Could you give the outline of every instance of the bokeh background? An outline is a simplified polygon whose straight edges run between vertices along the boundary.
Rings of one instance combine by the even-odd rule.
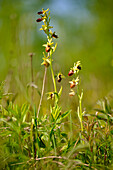
[[[58,44],[57,50],[54,54],[54,62],[53,60],[55,74],[60,71],[65,75],[66,79],[61,83],[64,88],[61,100],[62,105],[66,108],[71,107],[73,110],[76,106],[77,100],[76,98],[70,98],[68,94],[70,90],[69,85],[70,78],[67,76],[70,68],[73,67],[73,63],[80,59],[82,65],[82,69],[80,74],[81,78],[81,86],[84,90],[83,106],[89,109],[94,108],[98,100],[106,96],[112,98],[113,94],[113,31],[113,0],[31,0],[0,0],[0,81],[5,81],[5,92],[11,92],[16,95],[15,102],[22,103],[29,97],[26,94],[27,84],[31,81],[30,66],[30,58],[27,54],[34,51],[35,55],[33,59],[33,64],[35,83],[38,87],[38,91],[41,91],[42,80],[43,78],[44,68],[41,64],[43,55],[44,48],[42,46],[47,40],[43,32],[39,30],[41,26],[41,23],[36,23],[36,19],[38,18],[37,12],[43,8],[45,9],[49,8],[51,12],[51,24],[54,28],[53,29],[59,37],[56,41]],[[50,70],[48,69],[45,92],[52,91],[53,89]],[[34,103],[38,104],[40,96],[35,89],[35,99]],[[44,97],[44,101],[46,101],[46,94]],[[57,88],[60,88],[59,83]]]

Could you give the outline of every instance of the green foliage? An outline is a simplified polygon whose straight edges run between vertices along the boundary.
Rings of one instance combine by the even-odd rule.
[[[1,99],[0,111],[0,169],[96,169],[112,169],[113,165],[113,111],[111,106],[107,98],[103,100],[98,102],[100,105],[98,109],[92,113],[83,112],[83,107],[82,103],[83,99],[83,91],[80,92],[79,73],[82,67],[80,61],[76,62],[73,68],[70,69],[68,76],[75,75],[75,78],[70,81],[70,85],[71,91],[69,94],[72,98],[77,93],[78,100],[77,113],[78,117],[76,123],[73,117],[73,112],[70,108],[67,112],[64,107],[63,109],[60,102],[62,98],[62,93],[65,86],[61,85],[58,87],[55,79],[53,65],[53,54],[56,50],[57,44],[54,45],[53,38],[59,38],[55,33],[51,31],[52,26],[50,26],[50,12],[48,8],[47,10],[41,9],[43,10],[37,13],[41,16],[37,20],[37,22],[43,22],[42,29],[47,36],[47,42],[44,46],[46,52],[43,52],[43,61],[42,65],[45,65],[45,70],[42,88],[42,92],[40,94],[40,99],[39,106],[37,112],[37,107],[34,103],[34,92],[32,88],[31,102],[26,102],[20,105],[16,103],[15,104],[13,99],[11,102],[7,102],[7,105],[4,104],[4,99],[10,94],[8,93],[4,94],[4,84],[2,81],[0,84],[0,101]],[[49,65],[50,68],[54,90],[52,92],[48,92],[48,98],[51,101],[46,100],[46,104],[50,103],[49,109],[44,109],[40,108],[44,105],[45,100],[42,100],[44,91],[45,81],[47,69],[49,69]],[[58,82],[59,84],[64,77],[63,74],[60,72],[57,74]],[[33,69],[31,63],[32,82],[31,87],[35,85],[36,89],[37,87],[33,82],[34,79],[33,74]],[[30,85],[25,88],[27,88],[27,97],[29,92],[28,89]]]
[[[4,98],[3,97],[3,94],[4,90],[3,92],[4,83],[2,82],[0,82],[0,99]]]
[[[106,113],[107,115],[111,114],[110,118],[112,118],[112,110],[110,105],[106,99],[102,103],[102,107],[107,106],[103,109],[97,109],[101,112],[99,117],[99,113],[95,115],[83,115],[83,129],[82,133],[78,128],[78,133],[71,141],[68,137],[68,133],[63,125],[67,122],[64,121],[65,117],[69,115],[69,111],[61,113],[61,108],[57,105],[51,109],[50,115],[41,116],[41,117],[37,119],[36,114],[36,107],[32,110],[29,104],[25,103],[20,107],[17,105],[10,103],[7,110],[3,107],[1,111],[0,126],[0,139],[1,149],[0,153],[2,156],[0,159],[2,162],[0,166],[2,170],[4,167],[5,169],[12,168],[16,169],[21,168],[21,169],[28,168],[42,167],[46,168],[46,166],[50,167],[50,166],[54,167],[73,169],[74,166],[77,169],[93,169],[110,168],[112,165],[113,147],[112,149],[113,144],[112,140],[113,136],[112,132],[113,128],[111,121],[101,118],[101,113]],[[78,137],[81,132],[83,137],[83,138]],[[84,139],[84,143],[80,142]],[[74,134],[72,130],[73,136]],[[44,161],[47,160],[47,162]]]

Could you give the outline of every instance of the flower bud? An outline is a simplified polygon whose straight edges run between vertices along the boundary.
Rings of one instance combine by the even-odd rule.
[[[72,76],[74,73],[73,69],[72,71],[71,69],[68,74],[68,76]]]
[[[39,18],[35,21],[40,22],[44,19],[40,18]]]
[[[43,11],[40,11],[36,13],[39,15],[43,14]]]
[[[71,81],[70,86],[70,88],[74,88],[76,84],[75,85],[75,81]]]
[[[71,92],[70,91],[69,96],[74,96],[75,94],[75,93],[72,89]]]
[[[41,64],[44,65],[45,67],[49,67],[50,63],[46,60]]]
[[[54,92],[50,92],[46,94],[48,94],[47,100],[51,99],[52,101],[54,98]]]
[[[52,35],[53,38],[58,38],[58,35],[55,34],[55,31]]]
[[[51,48],[50,45],[47,45],[45,51],[48,52],[49,52]]]
[[[78,70],[81,70],[81,66],[79,64],[77,67]]]

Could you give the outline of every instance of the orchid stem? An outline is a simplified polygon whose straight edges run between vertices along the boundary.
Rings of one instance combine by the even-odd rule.
[[[51,64],[50,62],[52,76],[53,83],[54,87],[54,91],[57,93],[56,83],[53,70],[52,63],[52,57],[51,59]]]

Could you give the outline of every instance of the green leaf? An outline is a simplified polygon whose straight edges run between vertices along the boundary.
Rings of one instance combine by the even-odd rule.
[[[59,98],[60,97],[62,93],[62,88],[63,90],[62,85],[58,93]]]
[[[55,124],[54,124],[50,132],[50,138],[52,141],[52,136],[54,133]]]
[[[106,97],[105,99],[105,109],[106,113],[111,114],[111,108],[108,100],[107,99]]]
[[[98,112],[104,113],[105,115],[105,111],[101,109],[93,109],[96,110]]]
[[[30,107],[28,104],[24,103],[21,108],[21,118],[22,122],[25,122],[26,117],[29,110],[29,106]]]
[[[101,120],[107,120],[108,119],[107,115],[103,114],[97,114],[97,116],[96,117]]]
[[[70,110],[65,112],[61,115],[62,119],[63,119],[68,116],[68,114],[72,111]]]
[[[56,43],[53,51],[54,53],[57,47],[57,43]]]
[[[112,130],[110,132],[113,136],[113,130]]]
[[[81,152],[85,151],[89,149],[89,143],[85,143],[84,145],[82,144],[78,144],[77,147],[73,147],[71,151],[69,152],[68,157],[69,159],[75,152],[78,153],[76,152]]]
[[[66,133],[62,132],[61,135],[66,138],[68,138],[68,135]]]
[[[5,119],[1,118],[0,121],[1,121],[7,124],[10,128],[10,130],[14,131],[14,133],[15,131],[18,136],[19,133],[19,127],[14,125],[13,121],[12,123],[7,122]]]

